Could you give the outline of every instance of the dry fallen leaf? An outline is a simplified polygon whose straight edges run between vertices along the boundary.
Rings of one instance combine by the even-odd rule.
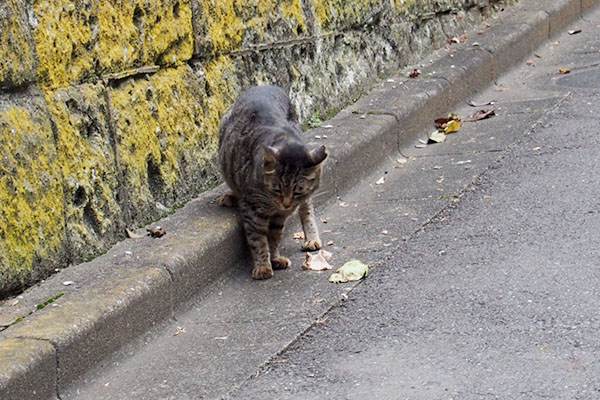
[[[166,232],[162,227],[158,226],[154,227],[149,227],[146,229],[151,237],[158,238],[159,238],[165,235],[167,233]]]
[[[429,141],[431,143],[439,143],[443,142],[446,138],[446,136],[444,132],[441,132],[437,130],[432,132],[428,135]]]
[[[580,29],[576,29],[574,30],[570,30],[568,31],[569,35],[574,35],[582,32],[582,30]]]
[[[454,120],[458,120],[458,116],[454,115],[449,115],[451,116],[439,118],[435,120],[434,119],[434,124],[438,129],[442,130],[446,128],[448,123],[449,123]]]
[[[564,68],[560,68],[559,71],[562,74],[567,74],[571,72],[571,70],[569,69]]]
[[[410,72],[408,76],[411,78],[415,78],[419,76],[421,72],[419,69],[415,68],[414,68],[412,72]]]
[[[139,239],[144,237],[148,235],[143,235],[137,234],[127,228],[125,228],[126,234],[127,237],[133,239]]]
[[[527,59],[526,64],[530,66],[534,65],[534,64],[533,60],[528,60]]]
[[[322,271],[331,269],[333,267],[328,262],[328,258],[332,257],[330,253],[322,250],[314,255],[308,252],[306,254],[306,259],[302,266],[303,269],[308,270]]]
[[[457,120],[452,120],[454,121],[450,121],[447,125],[445,129],[444,127],[444,132],[447,134],[453,133],[458,131],[461,129],[461,125],[459,121]]]
[[[489,118],[495,115],[495,113],[494,109],[486,110],[481,109],[483,110],[479,110],[472,115],[469,119],[465,120],[465,122],[474,122],[485,119]]]
[[[495,101],[493,100],[492,100],[485,102],[475,102],[471,100],[469,100],[468,99],[467,104],[473,107],[481,107],[491,105],[493,105]]]
[[[176,331],[173,335],[173,336],[177,336],[182,333],[185,333],[186,332],[184,327],[179,327],[179,325],[176,329]]]
[[[382,177],[378,180],[377,180],[375,184],[377,185],[381,185],[385,183],[385,177]]]
[[[339,203],[339,206],[343,208],[346,208],[350,205],[346,202],[343,202],[343,201]]]
[[[497,92],[504,92],[509,90],[511,88],[505,87],[498,87],[494,90]]]
[[[304,232],[295,232],[293,235],[293,239],[298,240],[304,239],[305,237]]]

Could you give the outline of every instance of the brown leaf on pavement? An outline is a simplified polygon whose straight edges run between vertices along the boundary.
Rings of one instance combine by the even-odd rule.
[[[492,100],[485,102],[475,102],[471,100],[469,100],[468,99],[467,104],[473,107],[481,107],[491,105],[492,105],[496,102],[493,100]]]
[[[437,129],[444,130],[448,125],[451,121],[460,121],[460,118],[456,115],[449,115],[451,116],[439,118],[434,121],[434,125],[435,125]]]
[[[148,235],[140,235],[135,233],[127,228],[125,228],[126,234],[127,237],[133,239],[139,239],[144,237]]]
[[[154,238],[159,238],[165,235],[167,233],[166,232],[162,227],[158,226],[154,227],[148,227],[147,230],[150,236]]]
[[[559,71],[561,74],[567,74],[571,72],[571,70],[566,68],[560,68]]]
[[[412,72],[409,73],[409,77],[411,78],[415,78],[419,76],[421,72],[419,69],[415,68],[414,68]]]
[[[485,119],[489,118],[495,115],[495,109],[485,110],[481,109],[483,110],[479,110],[472,115],[469,119],[465,120],[465,122],[474,122]]]

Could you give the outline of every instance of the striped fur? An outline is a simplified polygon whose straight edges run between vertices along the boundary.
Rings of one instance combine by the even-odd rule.
[[[273,275],[273,269],[288,268],[290,260],[279,254],[279,245],[286,219],[298,208],[305,235],[304,250],[317,250],[321,245],[310,197],[319,186],[322,164],[327,156],[324,146],[309,151],[304,142],[296,111],[284,90],[274,86],[257,86],[243,93],[222,119],[219,134],[219,162],[223,176],[232,192],[224,196],[221,204],[238,206],[254,265],[252,276],[256,279],[267,279]]]

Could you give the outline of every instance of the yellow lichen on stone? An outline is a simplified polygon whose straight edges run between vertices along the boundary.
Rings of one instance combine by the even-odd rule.
[[[322,28],[331,29],[334,22],[342,24],[352,24],[358,21],[363,17],[368,14],[368,10],[373,6],[381,6],[380,1],[376,0],[311,0],[314,8],[317,20]]]
[[[147,14],[147,29],[144,35],[144,54],[148,64],[151,60],[160,64],[175,64],[179,62],[186,61],[192,57],[193,51],[193,34],[191,0],[168,0],[170,1],[152,2],[149,3]]]
[[[197,79],[189,66],[183,65],[176,68],[165,68],[147,79],[131,79],[110,90],[111,105],[118,138],[118,152],[131,202],[135,209],[140,211],[139,222],[158,214],[155,208],[156,200],[170,207],[176,200],[190,196],[189,188],[198,186],[200,182],[185,182],[186,178],[202,175],[202,170],[216,153],[217,139],[216,129],[207,129],[211,124],[210,108],[205,106]],[[222,89],[217,87],[217,93],[229,88],[225,85]],[[150,214],[143,215],[145,211]]]
[[[302,12],[302,5],[301,0],[294,0],[282,3],[282,9],[284,18],[291,22],[299,28],[296,31],[300,30],[305,35],[308,31],[306,21]]]
[[[53,268],[52,261],[56,254],[60,252],[65,240],[64,230],[63,195],[61,173],[54,144],[49,120],[44,117],[44,113],[41,109],[33,107],[8,106],[0,108],[0,149],[2,156],[0,160],[0,202],[1,206],[0,215],[0,292],[17,288],[39,275],[33,268],[36,261],[44,260],[44,269]]]
[[[98,1],[98,41],[97,48],[99,64],[103,72],[115,72],[141,65],[164,64],[174,64],[188,60],[192,57],[193,49],[193,34],[191,4],[191,0],[172,0],[160,2],[149,2],[142,0],[116,1]]]
[[[46,92],[48,107],[57,128],[57,144],[60,163],[64,179],[65,201],[65,212],[70,243],[78,255],[85,255],[104,250],[111,238],[107,237],[108,232],[114,235],[123,226],[121,211],[116,199],[119,185],[118,172],[106,119],[107,108],[103,96],[104,86],[85,84],[80,86]]]
[[[212,0],[200,0],[203,12],[203,20],[207,27],[207,34],[210,40],[214,54],[236,49],[240,44],[242,40],[245,27],[243,22],[237,14],[235,4],[237,0],[225,0],[216,2]]]
[[[209,86],[211,95],[206,100],[206,122],[204,129],[217,136],[217,134],[221,119],[224,114],[235,100],[240,92],[240,88],[235,77],[236,70],[230,58],[225,55],[214,60],[207,65],[204,70],[208,86]]]
[[[241,49],[247,35],[255,45],[262,41],[268,32],[276,38],[276,33],[268,31],[274,22],[284,20],[288,30],[294,35],[307,32],[307,26],[302,10],[301,0],[260,0],[252,2],[241,0],[225,0],[217,2],[210,0],[199,0],[201,7],[200,17],[196,17],[197,30],[202,33],[196,40],[211,43],[203,48],[210,48],[212,55],[221,54]],[[275,39],[290,39],[289,35]]]
[[[94,8],[92,0],[74,2],[67,0],[36,0],[33,7],[36,24],[34,35],[39,62],[38,77],[41,83],[46,86],[63,86],[70,82],[78,82],[92,74],[94,54],[89,47],[93,45],[94,34],[91,27]]]
[[[141,34],[138,30],[135,24],[140,24],[140,10],[136,15],[136,4],[132,1],[121,2],[109,1],[100,1],[97,8],[98,28],[98,40],[95,46],[98,61],[101,73],[108,72],[114,72],[125,69],[129,69],[135,65],[140,63],[142,51],[142,43],[140,39]]]
[[[29,41],[29,35],[28,28],[23,18],[22,4],[15,0],[7,0],[0,7],[0,87],[16,85],[22,84],[29,80],[33,79],[35,74],[35,61]]]

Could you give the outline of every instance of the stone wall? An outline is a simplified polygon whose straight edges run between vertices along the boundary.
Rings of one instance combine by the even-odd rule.
[[[56,270],[102,253],[123,236],[124,228],[143,225],[159,218],[220,181],[215,164],[218,125],[222,114],[242,90],[254,84],[273,83],[288,89],[304,122],[317,114],[322,116],[351,102],[379,78],[419,58],[424,52],[446,44],[449,39],[488,15],[499,0],[163,0],[3,0],[0,9],[0,297],[19,290]]]

